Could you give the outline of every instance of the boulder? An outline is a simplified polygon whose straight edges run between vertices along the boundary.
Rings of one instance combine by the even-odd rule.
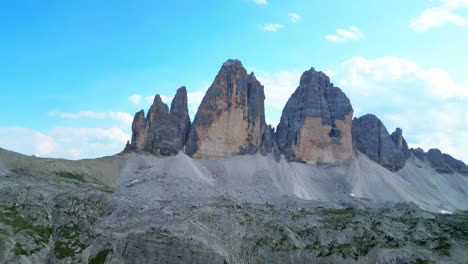
[[[329,79],[323,72],[319,72],[312,68],[302,74],[299,86],[289,99],[282,113],[281,119],[276,132],[276,141],[279,149],[286,159],[292,161],[296,161],[314,164],[320,163],[325,164],[335,164],[344,162],[353,159],[354,155],[353,149],[351,132],[353,109],[349,100],[343,92],[332,84]]]
[[[239,60],[228,60],[223,65],[217,75],[213,83],[209,88],[200,105],[189,133],[185,152],[189,155],[196,158],[208,158],[232,156],[242,154],[251,154],[255,153],[260,149],[266,125],[265,121],[264,102],[265,97],[264,93],[264,89],[253,73],[248,74]]]

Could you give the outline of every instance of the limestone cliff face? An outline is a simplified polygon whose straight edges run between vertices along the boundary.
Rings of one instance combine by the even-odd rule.
[[[239,60],[227,60],[223,65],[202,101],[190,130],[186,147],[186,153],[192,157],[201,158],[223,157],[241,154],[249,154],[256,153],[261,147],[263,134],[266,127],[265,121],[264,102],[265,97],[263,87],[253,74],[248,74]]]
[[[343,92],[338,88],[333,86],[328,77],[323,73],[312,68],[302,74],[299,86],[289,99],[282,113],[281,119],[277,129],[276,136],[277,144],[280,150],[289,161],[299,161],[314,164],[335,164],[347,161],[354,157],[353,146],[351,132],[353,109],[349,100]]]
[[[368,114],[353,120],[352,131],[356,148],[371,159],[391,171],[397,171],[404,167],[409,156],[409,151],[405,139],[403,138],[401,129],[398,128],[391,136],[388,132],[381,120],[374,115]]]
[[[172,102],[170,112],[167,105],[163,103],[160,96],[156,95],[153,103],[146,117],[143,110],[136,113],[132,124],[132,140],[130,144],[126,149],[148,152],[159,155],[175,155],[184,147],[190,123],[190,119],[188,114],[187,99],[187,92],[185,87],[180,87],[177,92]]]

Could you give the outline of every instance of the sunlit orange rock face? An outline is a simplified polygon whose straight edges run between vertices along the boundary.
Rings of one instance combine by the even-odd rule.
[[[197,158],[208,158],[232,156],[242,154],[252,154],[257,152],[260,148],[262,144],[262,137],[266,128],[264,112],[264,101],[265,97],[263,87],[256,78],[253,73],[248,74],[239,60],[227,60],[223,65],[202,101],[190,130],[185,150],[188,155]]]
[[[313,164],[337,164],[345,162],[354,158],[353,144],[351,131],[352,123],[353,109],[349,100],[341,90],[333,85],[325,74],[312,68],[304,73],[301,78],[299,86],[289,99],[282,113],[281,121],[277,129],[276,138],[278,147],[283,155],[290,161],[298,161]]]

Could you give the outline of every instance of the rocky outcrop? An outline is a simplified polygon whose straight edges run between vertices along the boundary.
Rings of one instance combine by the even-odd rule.
[[[428,161],[431,166],[435,170],[440,173],[449,174],[456,172],[468,176],[468,167],[462,160],[458,160],[447,154],[442,153],[439,149],[431,149],[430,148],[428,152],[424,152],[421,148],[411,149],[411,153],[421,160],[424,161]]]
[[[170,112],[167,105],[162,102],[160,95],[156,95],[147,115],[146,119],[143,110],[136,113],[132,124],[132,139],[129,147],[127,144],[126,150],[144,151],[159,155],[176,155],[185,145],[187,135],[190,125],[190,121],[187,104],[187,92],[185,87],[180,87],[177,92],[172,102]]]
[[[281,152],[288,160],[304,162],[314,164],[318,163],[333,164],[344,162],[353,158],[353,149],[351,132],[353,109],[349,100],[343,92],[338,88],[333,86],[328,77],[323,73],[312,68],[302,74],[299,86],[289,99],[282,113],[281,120],[278,126],[276,134],[277,144]]]
[[[271,153],[273,153],[274,156],[276,161],[279,162],[280,160],[280,154],[281,154],[277,146],[275,138],[275,133],[274,128],[270,125],[268,125],[264,132],[262,139],[261,154],[265,156]]]
[[[402,135],[401,129],[397,129],[391,136],[381,121],[375,115],[367,114],[358,118],[354,118],[352,126],[352,131],[355,147],[361,152],[374,161],[391,171],[397,171],[404,167],[409,154],[408,147]]]
[[[209,88],[201,103],[190,130],[185,151],[188,155],[198,158],[226,157],[241,154],[251,154],[255,153],[260,149],[262,142],[262,137],[266,128],[264,112],[264,88],[252,73],[248,74],[239,60],[229,60],[223,64],[213,83]]]
[[[408,159],[410,155],[410,151],[409,150],[408,145],[402,134],[402,129],[400,128],[396,128],[396,130],[391,134],[391,138],[392,140],[396,145],[398,150],[400,150],[405,158],[406,159]]]

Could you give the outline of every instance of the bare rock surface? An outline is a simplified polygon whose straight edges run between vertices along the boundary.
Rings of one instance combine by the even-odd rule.
[[[468,215],[459,210],[468,210],[468,178],[457,173],[440,174],[432,168],[428,160],[421,161],[412,154],[406,166],[395,174],[387,170],[358,152],[355,159],[339,165],[317,166],[282,160],[277,163],[272,155],[245,155],[215,159],[193,159],[182,153],[175,156],[164,157],[134,152],[98,160],[70,161],[32,158],[0,150],[0,263],[269,263],[463,263],[468,257],[466,249],[468,243],[463,223]],[[112,191],[98,187],[78,168],[83,167],[91,176],[102,170],[100,164],[116,163],[120,165],[119,174],[115,175]],[[438,212],[450,212],[454,215],[445,215]],[[76,174],[67,174],[71,169]],[[55,174],[56,169],[64,173]]]
[[[159,155],[175,155],[184,147],[190,125],[190,121],[187,104],[187,92],[185,86],[178,89],[172,102],[170,112],[168,107],[162,100],[160,95],[156,95],[146,117],[143,110],[136,113],[132,124],[132,139],[131,144],[126,146],[125,150],[143,151]]]
[[[262,143],[262,137],[266,127],[265,118],[264,103],[265,97],[263,87],[252,72],[249,75],[239,60],[228,60],[223,65],[217,75],[213,83],[209,88],[200,105],[190,130],[185,151],[188,155],[198,158],[207,158],[232,156],[242,154],[253,154],[260,150]]]
[[[455,159],[455,158],[448,154],[443,153],[438,149],[431,149],[427,152],[419,148],[409,150],[418,158],[423,161],[427,160],[436,171],[440,173],[444,173],[451,174],[455,172],[468,176],[468,167],[463,161]]]
[[[408,148],[406,142],[403,137],[401,131],[397,129],[397,131],[390,135],[382,122],[375,115],[367,114],[358,118],[354,118],[352,128],[355,147],[371,159],[391,171],[397,171],[404,167],[409,154]]]
[[[299,86],[289,99],[282,113],[281,120],[278,126],[276,134],[277,144],[281,152],[290,161],[299,161],[314,164],[318,163],[325,164],[336,164],[348,161],[353,158],[353,149],[351,132],[353,109],[349,100],[343,92],[338,88],[333,86],[328,77],[323,73],[312,68],[302,74]]]

